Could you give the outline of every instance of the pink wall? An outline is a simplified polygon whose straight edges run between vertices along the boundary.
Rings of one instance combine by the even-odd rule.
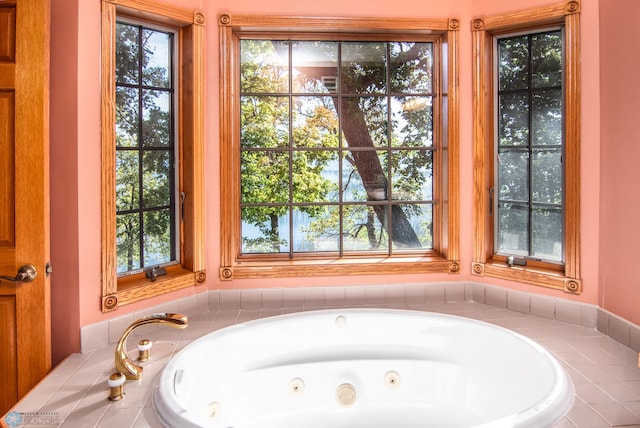
[[[77,151],[78,133],[78,117],[77,50],[71,48],[78,41],[78,25],[68,25],[68,22],[77,22],[77,9],[74,0],[58,0],[51,12],[51,33],[56,35],[51,38],[51,81],[56,83],[51,85],[51,120],[50,129],[52,142],[50,151],[52,200],[51,205],[51,243],[52,247],[51,262],[54,272],[52,283],[55,290],[51,295],[52,336],[56,342],[52,354],[52,360],[54,365],[67,355],[69,350],[78,349],[80,343],[79,332],[68,334],[78,330],[80,315],[78,289],[79,278],[78,213],[78,155]],[[54,192],[54,189],[65,189],[65,192]],[[57,58],[65,58],[65,61],[56,61]]]
[[[553,0],[485,0],[478,2],[471,0],[402,0],[369,2],[364,14],[359,3],[340,0],[326,0],[322,2],[236,0],[232,1],[166,0],[179,6],[199,8],[207,15],[206,110],[206,202],[208,289],[239,288],[363,284],[418,281],[442,281],[481,280],[470,274],[472,251],[472,180],[471,39],[470,22],[473,17],[557,2]],[[328,11],[343,16],[419,16],[440,18],[457,17],[462,23],[460,39],[461,143],[461,248],[462,272],[458,275],[447,274],[329,278],[218,281],[216,273],[219,266],[219,212],[218,35],[217,16],[221,13],[250,13],[326,16]],[[69,88],[76,94],[52,99],[52,110],[59,108],[72,117],[65,119],[73,129],[53,132],[52,141],[59,163],[52,161],[52,177],[61,168],[71,168],[73,173],[69,181],[52,183],[52,203],[54,212],[63,213],[70,207],[77,209],[77,215],[65,220],[59,215],[54,219],[53,230],[58,229],[58,237],[52,240],[52,254],[67,252],[70,244],[75,259],[60,259],[66,266],[53,279],[53,294],[58,296],[56,302],[68,299],[77,302],[79,314],[76,329],[60,324],[58,331],[76,335],[79,327],[171,300],[204,291],[203,287],[189,289],[121,308],[109,314],[100,313],[100,11],[100,1],[65,0],[52,2],[54,23],[59,28],[78,27],[60,32],[52,31],[53,44],[59,46],[52,59],[52,69],[65,70],[69,61],[76,61],[77,73],[72,77],[58,73],[53,77],[52,88]],[[583,293],[578,297],[543,288],[486,279],[487,283],[594,304],[598,299],[599,182],[600,178],[599,143],[600,128],[598,44],[598,0],[583,0],[582,28],[589,30],[582,33],[582,79],[583,149],[581,162],[583,171],[582,222],[582,251]],[[60,53],[63,47],[72,51],[77,48],[77,56]],[[59,13],[65,4],[74,10],[70,13]],[[56,305],[51,312],[66,312],[65,308]],[[77,157],[77,161],[65,159],[66,154]]]
[[[600,20],[601,123],[601,201],[600,210],[602,219],[600,230],[600,289],[599,304],[605,309],[640,325],[640,277],[632,270],[638,262],[640,231],[640,130],[638,126],[639,116],[640,84],[637,77],[640,69],[640,58],[635,47],[638,40],[637,23],[640,16],[640,3],[636,0],[600,0],[601,6]]]

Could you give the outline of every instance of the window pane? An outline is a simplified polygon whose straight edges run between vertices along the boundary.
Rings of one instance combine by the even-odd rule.
[[[241,54],[240,73],[240,84],[242,93],[287,93],[289,89],[289,62],[288,58],[289,52],[289,41],[257,40],[241,40],[240,45]]]
[[[288,152],[267,151],[245,151],[241,153],[241,202],[246,203],[273,203],[273,204],[289,202],[289,156]]]
[[[562,92],[559,88],[558,90],[548,90],[536,92],[532,98],[532,107],[533,111],[532,124],[533,131],[532,140],[533,145],[562,145],[563,110],[562,105]]]
[[[532,84],[533,88],[556,86],[562,85],[562,40],[561,31],[538,34],[532,36]]]
[[[168,147],[171,143],[170,138],[171,126],[169,120],[170,109],[169,104],[169,95],[168,91],[148,90],[142,90],[143,102],[143,127],[142,131],[143,143],[144,147]]]
[[[116,147],[137,147],[139,143],[138,139],[139,131],[139,94],[138,89],[134,88],[120,87],[116,87]]]
[[[339,186],[338,179],[339,175],[338,166],[338,151],[331,151],[318,150],[316,151],[297,151],[293,153],[293,202],[298,203],[309,202],[313,203],[322,202],[335,202],[339,201]]]
[[[126,84],[137,84],[139,79],[138,70],[139,72],[139,65],[138,61],[139,55],[139,27],[117,22],[116,27],[116,82]]]
[[[165,150],[157,150],[153,151],[143,151],[143,203],[145,208],[164,206],[170,205],[170,187],[171,179],[170,152]]]
[[[143,47],[142,45],[143,59],[143,67],[142,71],[143,75],[143,85],[157,87],[169,88],[170,78],[170,69],[171,65],[170,60],[171,35],[163,32],[147,29],[143,29],[142,33]]]
[[[432,152],[429,150],[400,150],[392,152],[392,196],[393,200],[415,201],[429,201],[433,199],[433,165]]]
[[[137,151],[127,150],[116,150],[116,209],[118,212],[128,210],[139,209],[140,199],[139,191],[140,187],[139,178],[139,157]]]
[[[536,257],[546,260],[560,260],[562,224],[563,182],[562,147],[563,142],[562,69],[562,35],[560,30],[502,39],[498,41],[499,110],[498,114],[499,150],[497,159],[498,179],[497,253]]]
[[[242,214],[241,237],[242,235],[242,253],[276,253],[289,251],[289,216],[288,209],[283,206],[273,206],[271,207],[246,207],[241,210]]]
[[[293,213],[293,227],[294,233],[293,240],[295,252],[338,252],[340,247],[339,210],[339,206],[309,206],[305,207],[294,208]]]
[[[356,251],[360,252],[386,250],[388,247],[388,235],[386,230],[382,225],[388,223],[387,218],[387,206],[357,205],[344,205],[343,210],[343,245],[345,251]]]
[[[505,254],[528,256],[529,252],[528,232],[529,228],[528,219],[529,218],[527,206],[504,203],[498,205],[498,219],[499,223],[498,244],[497,252]]]
[[[140,221],[138,212],[131,214],[116,215],[116,235],[117,257],[117,272],[120,273],[142,268],[140,257]]]
[[[433,92],[433,48],[432,43],[400,42],[393,42],[389,44],[390,56],[390,70],[391,92],[398,93],[429,93]]]
[[[365,151],[354,151],[346,152],[343,158],[342,175],[343,173],[343,200],[351,202],[354,201],[382,201],[387,200],[387,193],[388,189],[386,173],[387,159],[387,152],[381,151],[363,150]]]
[[[171,237],[170,235],[171,221],[170,209],[164,209],[144,212],[144,265],[149,266],[166,263],[172,260],[171,249]]]
[[[526,89],[528,86],[528,63],[529,53],[527,36],[500,39],[498,43],[499,69],[498,77],[499,79],[499,90],[505,90]]]
[[[339,143],[338,134],[339,126],[338,115],[336,110],[337,98],[325,97],[293,97],[292,124],[292,130],[294,146],[311,148],[316,147],[338,147]]]
[[[118,274],[150,265],[164,263],[177,259],[175,246],[176,238],[173,178],[175,162],[172,108],[173,77],[171,68],[174,53],[172,49],[173,33],[144,27],[140,25],[118,24],[116,38],[116,170],[117,248]],[[161,150],[146,150],[150,148],[165,148]],[[159,207],[163,210],[148,210]]]
[[[529,112],[528,97],[527,93],[516,93],[514,94],[503,94],[499,96],[499,143],[501,146],[522,145],[529,145]]]
[[[528,180],[529,168],[529,157],[528,152],[522,151],[501,151],[499,154],[499,175],[498,179],[499,189],[498,196],[500,201],[529,201],[529,184]]]
[[[344,138],[347,145],[351,147],[388,147],[388,136],[387,97],[352,97],[350,98],[343,98],[341,114]]]
[[[311,41],[292,41],[292,75],[293,87],[292,91],[295,93],[335,93],[338,89],[338,42]]]
[[[532,230],[532,256],[547,260],[561,261],[563,257],[563,218],[561,209],[551,209],[535,208],[532,214],[532,221],[533,225]]]
[[[242,252],[374,251],[390,254],[390,234],[396,249],[432,248],[432,205],[426,204],[392,205],[389,192],[394,191],[396,201],[432,202],[433,196],[433,152],[424,148],[433,148],[433,43],[362,41],[273,41],[243,40],[241,44],[241,94],[240,99]],[[279,82],[292,81],[291,90]],[[392,85],[396,94],[388,92]]]
[[[391,97],[391,103],[392,147],[404,146],[413,147],[431,147],[433,144],[433,122],[432,97],[411,97]]]
[[[386,43],[374,42],[344,42],[342,45],[342,55],[341,60],[342,72],[341,76],[342,92],[350,94],[382,93],[386,92]]]
[[[561,152],[558,148],[557,150],[535,150],[533,153],[532,165],[533,183],[533,192],[532,196],[533,202],[539,203],[556,204],[561,204],[563,199],[562,196],[562,171]]]
[[[406,205],[394,205],[392,212],[392,222],[399,223],[400,227],[394,226],[393,231],[393,235],[394,248],[401,249],[429,249],[433,247],[433,206],[430,204],[408,204]]]
[[[289,144],[289,102],[288,97],[273,97],[243,96],[241,99],[241,142],[242,148],[266,148],[287,147]]]

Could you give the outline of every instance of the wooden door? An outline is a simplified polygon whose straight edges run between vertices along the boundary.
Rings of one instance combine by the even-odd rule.
[[[49,259],[49,166],[48,151],[49,127],[49,0],[1,0],[0,5],[0,275],[15,279],[21,266],[32,265],[38,270],[33,282],[15,282],[0,278],[0,410],[1,416],[44,377],[51,368],[50,285],[46,267]]]

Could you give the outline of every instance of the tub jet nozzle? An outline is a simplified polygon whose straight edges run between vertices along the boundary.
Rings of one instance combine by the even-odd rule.
[[[336,393],[336,398],[339,403],[345,406],[349,406],[354,404],[356,400],[356,392],[354,386],[350,384],[346,383],[338,386]]]

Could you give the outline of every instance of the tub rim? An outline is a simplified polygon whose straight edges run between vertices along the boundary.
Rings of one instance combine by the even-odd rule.
[[[555,382],[550,392],[528,408],[516,412],[496,420],[474,426],[474,428],[529,428],[533,417],[537,426],[552,426],[560,422],[572,408],[575,400],[575,390],[572,380],[553,354],[536,341],[522,334],[497,324],[460,315],[411,309],[364,307],[346,307],[340,308],[304,310],[260,318],[233,324],[210,332],[192,341],[172,356],[155,379],[152,391],[152,401],[155,413],[162,424],[169,428],[176,426],[188,428],[200,428],[201,426],[183,417],[188,411],[180,406],[177,402],[163,399],[160,385],[174,362],[200,342],[217,336],[233,334],[237,330],[242,330],[256,324],[265,325],[307,316],[337,316],[353,313],[364,315],[398,315],[454,320],[481,326],[505,333],[527,344],[544,356],[553,369]]]

